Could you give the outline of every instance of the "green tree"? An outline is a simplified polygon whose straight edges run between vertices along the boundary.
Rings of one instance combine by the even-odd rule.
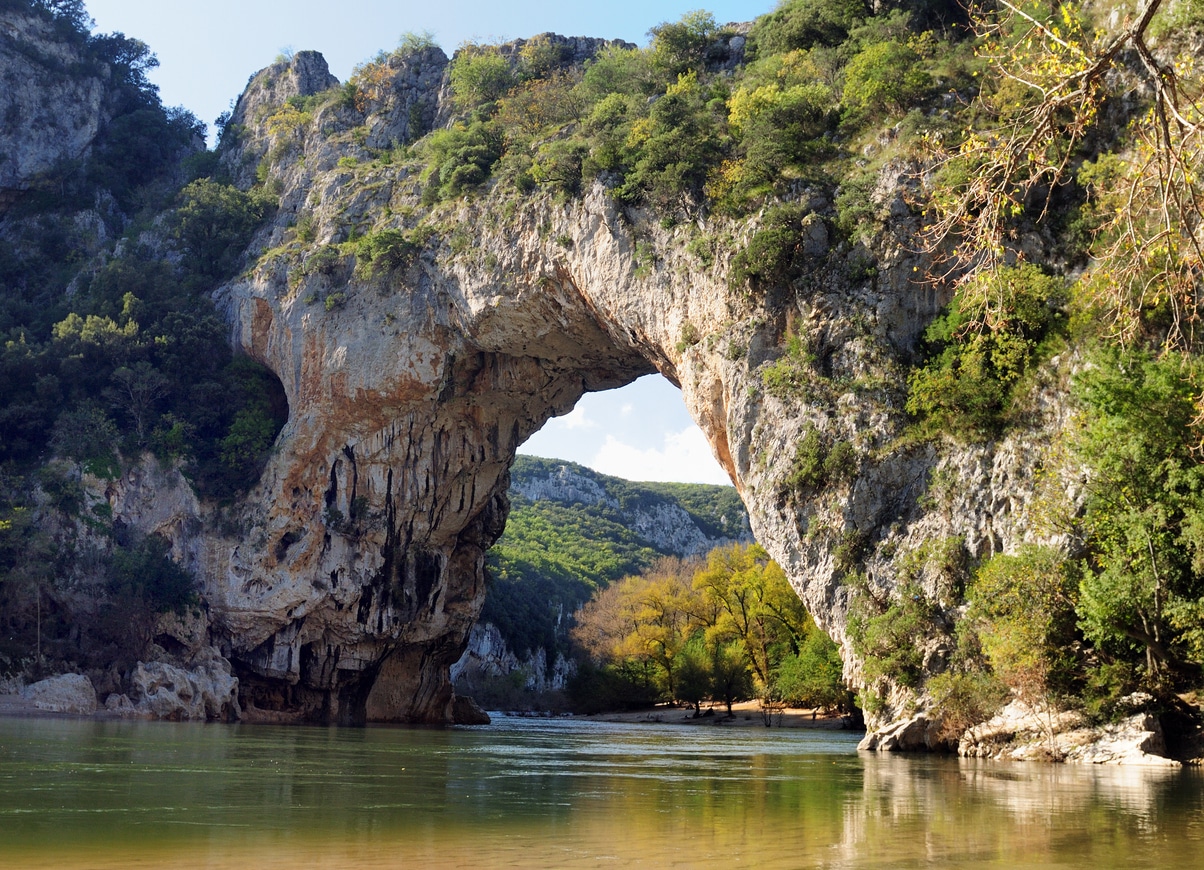
[[[1080,585],[1078,611],[1084,633],[1109,656],[1143,660],[1146,682],[1155,687],[1199,671],[1202,661],[1193,631],[1199,628],[1193,618],[1204,599],[1204,470],[1194,453],[1200,440],[1196,429],[1199,362],[1174,355],[1156,356],[1107,350],[1096,356],[1095,365],[1077,377],[1073,390],[1084,410],[1071,444],[1072,455],[1088,469],[1083,530],[1092,554]]]
[[[1016,555],[999,554],[982,563],[966,595],[970,603],[964,618],[977,634],[980,646],[996,676],[1017,694],[1032,703],[1046,703],[1070,695],[1082,664],[1075,652],[1078,640],[1075,610],[1078,592],[1075,568],[1059,551],[1046,547],[1026,547]]]
[[[456,54],[449,68],[450,81],[458,106],[465,110],[476,108],[495,101],[505,95],[517,82],[509,61],[502,55],[496,46],[471,44],[463,46]]]
[[[186,264],[193,273],[211,280],[221,279],[234,272],[251,237],[268,213],[269,201],[263,194],[244,192],[233,186],[221,184],[211,179],[198,179],[185,187],[180,193],[178,206],[173,214],[171,227],[172,235],[182,245]]]

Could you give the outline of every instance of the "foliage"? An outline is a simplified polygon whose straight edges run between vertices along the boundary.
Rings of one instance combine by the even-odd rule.
[[[733,289],[742,289],[747,286],[757,290],[787,284],[802,273],[804,262],[801,243],[804,219],[810,214],[805,205],[791,204],[775,206],[766,211],[760,226],[745,245],[733,257],[729,281]]]
[[[1200,100],[1201,80],[1194,46],[1170,43],[1157,59],[1148,44],[1151,34],[1164,27],[1175,5],[1161,0],[1146,0],[1120,26],[1094,27],[1083,7],[1006,2],[981,7],[974,18],[984,55],[993,69],[976,101],[973,126],[954,142],[934,143],[934,158],[946,167],[937,187],[934,241],[954,240],[953,263],[969,277],[982,270],[994,270],[1015,253],[1015,229],[1020,219],[1045,219],[1058,186],[1069,182],[1086,148],[1108,138],[1099,128],[1108,100],[1133,91],[1135,77],[1147,93],[1112,160],[1121,168],[1088,181],[1100,208],[1095,259],[1097,303],[1113,317],[1122,335],[1136,338],[1148,313],[1163,311],[1162,337],[1172,344],[1191,343],[1189,325],[1199,316],[1198,289],[1204,269],[1204,193],[1198,171],[1203,143]],[[1126,62],[1135,54],[1140,63]]]
[[[848,109],[877,118],[891,112],[898,113],[921,98],[932,86],[931,78],[922,65],[922,57],[912,43],[888,40],[868,46],[851,59],[845,69],[844,103]]]
[[[849,442],[841,440],[828,444],[817,428],[810,427],[797,445],[795,455],[783,484],[787,491],[798,494],[821,489],[826,486],[845,482],[855,475],[858,462],[856,450]]]
[[[835,645],[814,626],[780,568],[756,544],[722,547],[712,551],[703,564],[664,559],[643,575],[627,577],[599,592],[581,609],[572,637],[589,654],[593,667],[643,674],[644,684],[656,686],[659,698],[696,707],[706,698],[729,705],[752,695],[805,701],[819,707],[843,708],[850,701],[841,679],[841,667]]]
[[[180,193],[179,204],[173,215],[171,230],[173,236],[183,247],[186,264],[191,271],[203,279],[214,281],[228,276],[234,272],[251,235],[260,225],[269,211],[269,202],[262,193],[246,193],[233,186],[220,184],[210,179],[199,179],[186,186]]]
[[[793,706],[819,708],[830,711],[846,712],[852,709],[852,698],[843,680],[843,666],[837,645],[823,632],[816,629],[809,629],[798,653],[785,656],[779,664],[772,694]]]
[[[838,46],[846,40],[854,27],[866,18],[869,13],[865,0],[781,0],[774,12],[760,18],[755,22],[750,34],[762,54],[778,54],[799,49],[810,49],[815,46]]]
[[[1022,378],[1037,358],[1040,342],[1063,322],[1057,307],[1065,298],[1059,281],[1042,273],[1036,266],[1008,267],[961,288],[944,315],[937,318],[925,332],[928,363],[909,378],[908,413],[925,418],[932,429],[966,441],[990,439],[1001,431]]]
[[[412,264],[422,249],[422,245],[415,239],[413,234],[394,228],[389,228],[364,234],[356,243],[357,272],[365,277],[374,277],[404,271]]]
[[[1058,551],[1049,548],[1027,547],[1016,555],[999,554],[986,561],[978,568],[967,594],[970,605],[964,619],[977,633],[982,650],[994,673],[1004,684],[1023,698],[1035,703],[1070,695],[1081,662],[1076,653],[1078,639],[1075,621],[1077,582],[1073,565]]]
[[[1108,658],[1141,667],[1148,685],[1155,688],[1197,673],[1202,663],[1197,616],[1204,593],[1204,471],[1195,452],[1199,444],[1197,400],[1200,374],[1198,360],[1105,350],[1096,357],[1096,365],[1078,376],[1073,389],[1084,410],[1071,444],[1072,456],[1089,469],[1082,530],[1091,553],[1080,586],[1077,608],[1083,632]]]
[[[933,709],[940,717],[938,736],[942,741],[955,742],[969,728],[987,720],[1001,709],[1008,699],[1008,688],[991,673],[978,670],[954,672],[948,671],[934,676],[927,681],[926,687],[931,697]]]
[[[462,47],[457,53],[450,66],[448,75],[458,106],[465,110],[476,108],[495,101],[507,93],[517,82],[509,61],[494,46],[470,44]]]
[[[653,65],[671,76],[679,76],[702,67],[706,58],[706,51],[717,35],[718,29],[714,17],[708,12],[697,10],[685,14],[679,21],[662,23],[652,28],[648,33],[652,38],[651,52]]]
[[[467,126],[460,124],[434,132],[423,140],[421,148],[428,161],[428,168],[423,178],[427,186],[424,201],[430,204],[441,199],[455,198],[487,180],[494,165],[503,153],[503,139],[501,129],[497,124],[476,121]]]
[[[879,602],[863,590],[858,593],[855,606],[851,610],[848,629],[854,649],[863,661],[863,673],[868,686],[880,679],[886,677],[905,687],[919,688],[924,678],[924,647],[943,632],[943,615],[940,609],[917,584],[904,584],[888,602]]]
[[[168,543],[156,536],[147,536],[135,545],[117,548],[113,556],[109,582],[111,592],[127,601],[131,599],[137,600],[154,612],[181,612],[197,600],[193,578],[170,557]]]

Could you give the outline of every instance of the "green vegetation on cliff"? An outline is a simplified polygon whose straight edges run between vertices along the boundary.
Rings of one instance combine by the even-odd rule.
[[[204,126],[183,109],[164,108],[146,74],[158,62],[145,44],[120,34],[92,34],[84,5],[76,0],[5,0],[1,9],[41,17],[83,58],[80,68],[62,69],[38,55],[46,76],[96,77],[105,87],[98,132],[87,157],[58,165],[11,196],[0,226],[0,607],[4,615],[0,671],[29,660],[39,645],[43,659],[107,666],[141,652],[153,613],[181,609],[193,602],[190,577],[167,556],[161,541],[140,538],[112,520],[107,504],[87,504],[79,475],[114,479],[147,452],[185,471],[200,495],[227,501],[252,485],[288,412],[280,384],[266,368],[231,354],[227,330],[207,294],[236,270],[251,236],[276,203],[260,191],[244,192],[204,173],[214,163],[201,151]],[[72,590],[80,585],[92,589],[90,602]]]

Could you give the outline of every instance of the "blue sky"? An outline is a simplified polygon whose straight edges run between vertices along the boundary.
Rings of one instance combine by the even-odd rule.
[[[284,50],[316,49],[324,54],[334,75],[345,82],[355,65],[395,46],[403,32],[430,32],[449,55],[465,41],[491,41],[527,37],[543,32],[622,39],[645,46],[649,28],[703,7],[719,22],[747,21],[773,9],[777,1],[700,3],[695,0],[614,0],[584,3],[565,2],[457,0],[419,3],[411,0],[240,0],[85,0],[99,32],[119,31],[148,43],[161,64],[150,76],[167,106],[183,105],[210,126],[241,92],[250,77]],[[730,483],[687,413],[677,389],[661,376],[649,376],[622,390],[587,395],[570,414],[549,422],[520,452],[571,460],[626,479]]]

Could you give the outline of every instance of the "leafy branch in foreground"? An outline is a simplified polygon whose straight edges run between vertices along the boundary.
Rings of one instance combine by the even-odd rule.
[[[996,268],[1018,254],[1017,221],[1034,207],[1039,220],[1047,215],[1056,186],[1069,180],[1097,123],[1105,100],[1138,78],[1149,97],[1148,109],[1131,123],[1127,148],[1114,158],[1122,164],[1110,172],[1095,171],[1083,179],[1095,200],[1097,279],[1090,283],[1097,303],[1111,313],[1123,338],[1134,334],[1146,312],[1164,313],[1164,340],[1171,345],[1190,344],[1200,311],[1200,285],[1204,270],[1204,194],[1197,171],[1204,154],[1202,143],[1201,81],[1194,55],[1188,50],[1163,60],[1150,48],[1151,28],[1166,5],[1165,0],[1144,0],[1135,16],[1110,35],[1092,30],[1079,9],[1066,3],[1056,9],[1006,0],[999,0],[973,16],[983,44],[980,50],[997,74],[975,100],[979,123],[957,145],[933,141],[938,180],[934,196],[936,219],[930,233],[934,248],[949,247],[949,274],[972,275]]]

